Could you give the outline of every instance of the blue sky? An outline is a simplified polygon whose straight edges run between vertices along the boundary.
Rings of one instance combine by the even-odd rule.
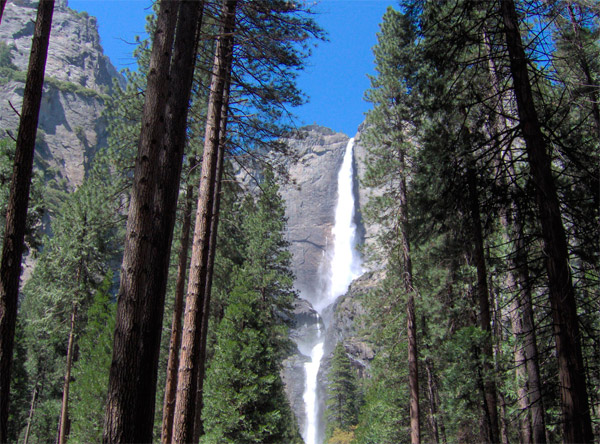
[[[315,19],[329,33],[329,42],[320,42],[299,78],[299,86],[309,97],[309,103],[293,110],[298,117],[299,125],[317,123],[353,137],[369,106],[363,99],[364,92],[369,86],[368,73],[374,74],[373,56],[371,49],[375,43],[380,21],[387,7],[395,5],[396,1],[378,0],[327,0],[318,2],[315,9],[319,12]],[[105,52],[118,69],[126,68],[135,69],[135,63],[131,55],[135,35],[144,35],[145,18],[152,2],[148,0],[69,0],[69,7],[80,11],[84,10],[98,19],[101,42]]]

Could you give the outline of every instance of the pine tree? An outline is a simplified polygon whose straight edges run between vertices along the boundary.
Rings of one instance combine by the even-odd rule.
[[[31,50],[29,65],[17,138],[15,159],[8,206],[6,216],[6,225],[2,247],[2,258],[0,268],[0,442],[7,442],[7,425],[9,410],[10,378],[17,311],[17,305],[23,248],[32,173],[34,151],[43,86],[46,61],[54,6],[54,0],[41,0],[39,4]],[[0,15],[6,3],[1,3]]]
[[[111,289],[114,285],[112,272],[109,272],[100,285],[86,314],[87,322],[78,342],[78,350],[79,358],[74,367],[73,374],[71,410],[71,426],[70,439],[75,442],[100,442],[102,438],[103,422],[109,371],[112,353],[112,346],[116,309],[116,304],[112,300]]]
[[[119,294],[113,364],[111,368],[104,437],[105,442],[130,441],[151,441],[154,415],[157,370],[169,259],[185,140],[188,107],[194,68],[196,35],[202,2],[162,1],[158,15],[148,74],[148,78],[132,195],[132,203],[129,208],[128,225]],[[141,324],[141,328],[129,328]]]
[[[535,186],[535,193],[544,243],[550,295],[561,384],[561,395],[564,420],[564,439],[569,442],[593,442],[593,437],[581,345],[575,296],[569,264],[568,249],[565,231],[561,218],[561,210],[551,169],[550,159],[536,109],[527,67],[527,60],[521,39],[515,6],[512,0],[504,0],[500,3],[504,24],[504,28],[516,102],[528,156],[528,161]]]
[[[334,350],[331,362],[331,366],[328,377],[329,382],[328,389],[325,415],[326,417],[328,442],[333,442],[332,438],[336,431],[342,431],[349,432],[353,426],[357,426],[360,403],[357,377],[342,343],[338,343]]]
[[[218,326],[215,353],[207,373],[205,387],[205,408],[203,412],[205,434],[200,442],[207,443],[219,442],[252,443],[301,442],[291,410],[285,396],[280,375],[281,363],[288,349],[287,329],[282,320],[291,303],[293,278],[290,269],[290,256],[283,235],[285,224],[283,205],[272,178],[268,175],[261,186],[262,194],[255,205],[250,199],[246,204],[243,231],[248,240],[244,264],[236,273],[223,318]]]

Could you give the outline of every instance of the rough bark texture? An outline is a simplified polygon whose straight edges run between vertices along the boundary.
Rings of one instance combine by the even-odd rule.
[[[161,331],[160,325],[153,325],[148,313],[150,305],[162,305],[164,296],[160,296],[160,290],[152,287],[154,271],[151,267],[152,257],[162,253],[152,244],[154,223],[159,217],[154,206],[158,159],[165,130],[165,106],[168,89],[163,86],[167,84],[169,66],[178,5],[177,1],[161,1],[154,37],[143,114],[128,221],[118,300],[113,356],[110,372],[103,441],[107,443],[130,442],[152,442],[152,426],[154,411],[155,347],[153,330]]]
[[[558,362],[563,422],[564,442],[588,443],[593,441],[593,436],[581,346],[574,288],[569,268],[568,249],[565,232],[562,223],[558,198],[551,169],[551,163],[535,107],[527,66],[527,60],[522,44],[514,2],[510,0],[500,0],[514,90],[523,137],[525,141],[531,175],[533,180],[542,231],[550,297]]]
[[[410,251],[410,243],[408,229],[408,205],[406,185],[406,176],[404,154],[402,151],[400,157],[401,166],[400,177],[399,199],[400,209],[400,233],[402,253],[402,257],[404,268],[402,271],[404,284],[404,288],[407,294],[407,328],[408,350],[409,380],[410,408],[409,407],[410,419],[410,425],[411,443],[416,444],[420,443],[420,417],[419,400],[418,367],[417,333],[416,326],[415,302],[414,298],[415,290],[413,284],[412,261]]]
[[[500,443],[500,434],[497,403],[497,391],[493,376],[494,371],[493,362],[492,332],[489,297],[489,291],[487,283],[487,272],[485,260],[483,238],[479,208],[479,201],[476,174],[472,167],[467,167],[467,176],[473,239],[473,256],[477,272],[477,295],[479,306],[479,315],[480,327],[487,335],[482,349],[485,359],[483,365],[483,383],[485,412],[488,432],[486,439],[490,443]]]
[[[230,75],[228,75],[225,88],[222,109],[221,118],[220,141],[217,155],[216,178],[216,182],[214,191],[212,215],[210,229],[209,248],[209,252],[205,290],[205,295],[203,303],[200,338],[200,346],[198,360],[197,388],[196,392],[194,429],[193,442],[198,442],[200,437],[203,432],[202,413],[203,401],[203,386],[206,367],[205,362],[211,299],[213,275],[217,241],[221,196],[221,190],[224,160],[226,145],[226,137],[230,79]]]
[[[523,226],[523,215],[518,202],[513,200],[500,209],[500,222],[503,228],[503,239],[508,244],[513,244],[512,252],[507,259],[507,275],[506,284],[508,289],[513,295],[509,308],[512,332],[516,340],[514,355],[516,376],[519,383],[517,390],[519,406],[522,412],[519,419],[519,432],[520,442],[538,444],[546,442],[545,413],[542,400],[536,334],[534,321],[529,269],[527,261],[527,250]],[[492,48],[488,35],[484,32],[484,40],[488,49],[490,79],[495,92],[499,100],[496,105],[497,116],[493,124],[493,133],[498,134],[505,132],[508,126],[508,114],[504,106],[506,93],[501,90],[496,62],[491,56]],[[514,166],[512,153],[510,149],[500,150],[495,166],[501,187],[507,189],[515,185],[516,172]]]
[[[433,440],[436,444],[440,444],[440,435],[438,423],[439,398],[438,394],[437,383],[436,384],[433,368],[433,361],[427,357],[425,361],[425,366],[427,377],[427,387],[430,412],[430,425],[433,436]]]
[[[506,234],[504,239],[509,243],[511,236],[507,233],[512,232],[514,257],[510,256],[508,262],[507,286],[514,295],[510,305],[510,314],[512,331],[516,339],[515,354],[515,364],[519,385],[518,390],[519,406],[523,412],[520,419],[520,434],[521,442],[538,444],[546,442],[546,434],[545,415],[542,398],[536,334],[534,322],[532,300],[523,230],[520,213],[514,203],[512,214],[508,211],[502,211],[500,220]],[[512,166],[508,166],[508,170],[512,170]]]
[[[54,5],[54,0],[41,0],[39,3],[22,106],[9,198],[6,216],[6,227],[4,236],[0,272],[0,442],[7,442],[7,426],[8,420],[11,371],[22,257],[35,144],[44,77]]]
[[[176,395],[177,379],[177,375],[179,363],[179,351],[181,343],[181,336],[183,305],[187,270],[191,223],[191,214],[193,207],[193,194],[194,186],[190,181],[186,191],[186,200],[181,231],[181,244],[178,261],[178,268],[175,289],[175,294],[173,311],[173,315],[167,371],[163,409],[161,441],[164,444],[170,444],[171,440],[174,411]],[[195,156],[190,161],[190,169],[195,168]]]
[[[187,443],[192,441],[194,430],[198,366],[202,313],[205,294],[209,249],[210,223],[212,216],[217,157],[220,139],[219,135],[222,106],[227,77],[231,67],[227,62],[233,49],[233,33],[235,25],[236,0],[226,0],[223,4],[223,26],[218,40],[211,82],[202,166],[189,279],[187,292],[178,380],[177,394],[172,438],[175,443]]]
[[[160,7],[151,58],[134,179],[121,277],[113,359],[110,376],[104,436],[104,442],[152,442],[158,358],[169,260],[186,133],[187,113],[193,75],[196,44],[196,32],[203,3],[198,1],[162,1]]]

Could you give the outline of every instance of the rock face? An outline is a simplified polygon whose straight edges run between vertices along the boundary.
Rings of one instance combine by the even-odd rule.
[[[107,95],[112,91],[113,79],[125,82],[102,51],[95,18],[68,8],[66,0],[56,2],[50,39],[44,89],[36,147],[36,164],[43,169],[52,168],[67,181],[67,185],[72,188],[81,184],[90,161],[100,147],[106,144],[106,122],[101,117]],[[14,136],[18,127],[18,117],[11,106],[20,111],[24,86],[24,74],[27,70],[37,6],[32,0],[8,0],[0,28],[0,42],[9,48],[14,69],[12,75],[0,78],[0,126],[3,132],[9,130]]]
[[[288,219],[288,241],[290,242],[293,259],[293,267],[296,277],[295,285],[303,298],[314,304],[323,288],[322,267],[331,242],[331,232],[334,222],[335,207],[337,199],[337,176],[349,138],[345,135],[320,126],[313,125],[302,129],[305,135],[302,139],[288,139],[288,144],[294,153],[298,155],[299,161],[289,165],[288,171],[292,183],[283,185],[280,191],[286,203],[286,215]]]
[[[295,285],[302,299],[297,302],[294,311],[295,326],[291,331],[291,336],[298,345],[298,352],[285,361],[282,373],[288,397],[302,431],[306,422],[303,394],[305,387],[305,363],[310,362],[310,353],[318,335],[325,334],[324,355],[318,377],[318,386],[319,399],[324,400],[328,384],[327,375],[333,350],[339,340],[343,343],[359,375],[364,376],[368,375],[370,361],[374,356],[374,351],[362,335],[362,316],[365,312],[360,298],[374,286],[378,278],[376,273],[369,273],[353,282],[348,292],[322,313],[326,326],[311,305],[318,301],[326,287],[325,277],[333,243],[332,235],[337,199],[338,175],[349,138],[345,135],[319,126],[313,125],[302,129],[305,134],[303,138],[287,140],[288,145],[297,158],[297,162],[288,164],[290,183],[281,185],[280,191],[286,203],[286,215],[288,219],[288,239],[291,245],[293,268],[296,278]],[[358,175],[364,173],[365,149],[360,145],[360,132],[355,138],[354,163],[355,178],[356,216],[359,244],[374,227],[363,225],[360,208],[368,201],[369,195],[360,189]]]

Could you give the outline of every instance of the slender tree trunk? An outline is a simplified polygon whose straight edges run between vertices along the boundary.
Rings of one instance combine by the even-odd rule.
[[[433,361],[429,358],[425,358],[425,367],[427,375],[427,380],[428,394],[430,409],[430,426],[432,430],[434,441],[436,444],[440,444],[440,435],[438,423],[438,396],[437,385],[435,381],[435,377],[433,371]]]
[[[497,289],[494,288],[493,281],[490,276],[489,282],[490,294],[492,296],[494,304],[494,327],[493,331],[494,343],[494,361],[501,364],[496,364],[496,371],[501,374],[506,373],[506,368],[500,363],[504,362],[502,348],[502,344],[504,340],[503,336],[502,325],[504,318],[499,295]],[[507,405],[506,398],[503,391],[499,389],[498,393],[499,409],[499,419],[501,442],[503,444],[509,444],[509,432],[511,426],[507,418]]]
[[[538,444],[546,442],[545,414],[542,400],[536,334],[534,322],[530,280],[522,213],[515,199],[500,209],[500,222],[503,228],[503,238],[506,243],[512,243],[513,251],[507,260],[507,287],[513,294],[509,309],[512,329],[516,342],[514,354],[515,366],[518,383],[517,393],[521,414],[519,420],[520,442]],[[495,93],[499,99],[497,104],[498,116],[493,126],[494,134],[500,134],[508,128],[504,99],[506,94],[501,91],[497,66],[494,58],[490,56],[492,45],[486,32],[483,36],[488,50],[490,79]],[[508,190],[515,185],[516,177],[511,149],[500,150],[496,166],[496,173],[502,187]]]
[[[7,425],[8,421],[11,371],[21,266],[33,163],[35,142],[43,87],[44,76],[54,5],[54,0],[40,0],[36,20],[23,99],[11,184],[6,216],[6,223],[0,268],[0,442],[7,442]]]
[[[472,167],[468,165],[467,170],[468,191],[470,206],[472,230],[474,244],[473,255],[477,272],[477,294],[479,306],[479,317],[480,327],[486,334],[482,351],[485,357],[482,367],[483,375],[483,385],[486,419],[488,430],[487,440],[491,443],[500,443],[500,438],[497,403],[497,393],[494,375],[492,336],[489,296],[489,291],[487,283],[487,272],[484,253],[483,237],[479,209],[479,201],[476,174]]]
[[[221,117],[220,142],[217,156],[216,177],[216,182],[214,192],[209,244],[209,255],[208,259],[205,292],[203,303],[200,338],[200,346],[198,360],[198,371],[196,397],[195,403],[196,405],[194,428],[193,442],[198,442],[200,437],[203,433],[202,411],[203,405],[203,387],[206,365],[205,366],[207,348],[208,328],[209,323],[214,263],[216,252],[221,196],[222,180],[225,150],[226,149],[229,93],[230,83],[230,75],[228,75],[224,92]]]
[[[512,271],[508,271],[506,280],[508,289],[512,295],[512,299],[509,305],[512,333],[516,340],[514,348],[514,360],[517,383],[517,401],[520,409],[519,418],[519,443],[532,443],[532,432],[529,407],[529,387],[526,369],[526,365],[527,359],[525,353],[525,349],[522,340],[525,332],[521,321],[519,301],[516,294],[519,290],[516,285],[515,279]]]
[[[533,316],[533,310],[529,274],[526,255],[526,247],[520,213],[513,202],[514,216],[510,216],[508,211],[501,212],[500,220],[505,233],[504,238],[508,243],[511,237],[507,234],[512,230],[514,238],[514,252],[508,259],[507,286],[514,295],[510,305],[511,327],[516,340],[515,351],[515,366],[519,383],[518,390],[518,400],[522,413],[520,420],[520,436],[522,442],[527,443],[541,444],[546,442],[545,414],[542,399],[537,346],[537,341]]]
[[[235,24],[237,0],[225,0],[223,4],[223,26],[217,44],[210,90],[201,177],[195,227],[183,331],[173,432],[173,441],[178,444],[191,442],[194,432],[197,384],[198,362],[203,304],[205,293],[209,251],[210,224],[212,216],[217,157],[220,139],[219,135],[222,104],[227,77],[232,65],[227,63],[233,50],[233,35]]]
[[[73,358],[75,331],[75,327],[77,312],[77,302],[73,302],[71,314],[69,335],[68,342],[66,362],[66,368],[63,389],[63,393],[60,418],[59,423],[59,434],[57,440],[58,444],[65,444],[68,433],[68,425],[69,421],[68,414],[68,402]]]
[[[416,319],[414,296],[415,292],[413,283],[412,262],[410,250],[410,243],[408,229],[408,205],[406,185],[406,170],[404,152],[400,151],[400,158],[401,170],[400,173],[399,202],[400,212],[400,233],[403,263],[404,267],[402,271],[405,290],[408,296],[407,303],[407,328],[408,350],[409,377],[410,415],[410,424],[411,444],[420,444],[420,410],[419,405],[418,360]]]
[[[114,348],[109,383],[103,442],[152,442],[158,358],[169,260],[186,133],[187,113],[193,75],[197,33],[203,3],[199,1],[165,1],[161,2],[156,24],[136,164],[121,277]]]
[[[28,418],[23,440],[23,444],[28,444],[29,436],[31,428],[31,424],[32,424],[36,406],[38,393],[38,381],[36,380],[32,394],[29,411]]]
[[[562,223],[558,197],[551,171],[551,162],[535,108],[527,66],[527,60],[522,44],[516,11],[513,0],[500,0],[513,84],[522,131],[535,190],[543,238],[550,297],[558,362],[563,420],[563,439],[567,442],[587,443],[593,441],[593,436],[576,306],[575,294],[569,267],[568,250],[565,232]]]
[[[194,186],[190,180],[186,192],[186,203],[184,211],[181,233],[181,244],[178,262],[178,267],[175,290],[175,296],[167,372],[163,409],[162,429],[161,442],[164,444],[170,444],[171,440],[177,383],[177,375],[179,363],[179,351],[181,343],[181,336],[183,305],[186,279],[191,223],[191,215],[193,207],[193,202]],[[192,157],[190,164],[190,170],[194,169],[196,164],[195,157]]]

